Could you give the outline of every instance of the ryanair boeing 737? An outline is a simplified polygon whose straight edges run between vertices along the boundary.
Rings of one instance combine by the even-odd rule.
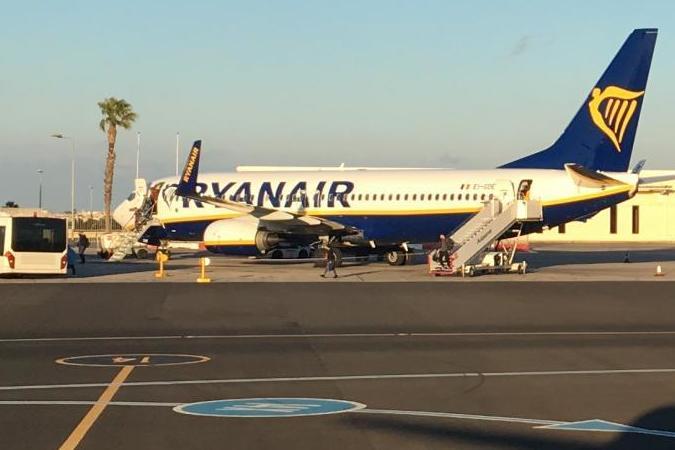
[[[136,227],[140,241],[156,245],[165,240],[202,242],[212,252],[253,255],[265,254],[280,248],[305,247],[327,238],[338,248],[352,247],[364,252],[386,254],[390,264],[405,264],[408,245],[436,241],[440,234],[454,234],[458,247],[472,242],[478,247],[501,237],[535,232],[592,216],[601,210],[629,199],[637,192],[640,170],[628,171],[657,34],[657,29],[638,29],[631,33],[609,66],[584,99],[580,108],[560,137],[550,147],[497,168],[486,170],[266,167],[240,168],[234,173],[199,173],[201,141],[194,142],[182,176],[155,180],[146,192],[143,186],[115,210],[114,219],[124,226]]]

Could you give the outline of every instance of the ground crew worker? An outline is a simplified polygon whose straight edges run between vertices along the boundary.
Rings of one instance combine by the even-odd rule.
[[[80,261],[82,265],[83,264],[85,263],[85,252],[88,247],[89,247],[90,243],[86,235],[82,233],[79,234],[78,247],[78,253],[80,257]]]
[[[443,268],[449,268],[449,257],[453,244],[451,238],[446,238],[442,233],[439,237],[440,239],[439,258],[439,262]]]
[[[325,269],[323,274],[320,276],[325,278],[331,271],[333,274],[333,278],[338,278],[338,275],[336,271],[337,256],[335,251],[329,244],[323,247],[324,251]]]

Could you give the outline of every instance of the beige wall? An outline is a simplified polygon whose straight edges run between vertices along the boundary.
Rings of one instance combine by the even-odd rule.
[[[630,200],[617,205],[617,234],[610,234],[610,209],[605,209],[584,223],[580,222],[567,223],[565,233],[560,233],[557,227],[540,233],[529,235],[529,241],[535,242],[675,242],[675,171],[643,171],[640,177],[654,181],[640,187],[637,195]],[[639,206],[639,234],[632,233],[632,209],[635,205]]]

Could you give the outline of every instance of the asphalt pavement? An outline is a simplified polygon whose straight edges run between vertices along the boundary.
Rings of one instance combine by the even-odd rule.
[[[675,284],[667,282],[557,283],[494,283],[242,283],[202,285],[179,283],[149,284],[0,284],[0,425],[3,449],[77,448],[82,449],[362,449],[675,449],[675,402],[671,396],[675,371]]]

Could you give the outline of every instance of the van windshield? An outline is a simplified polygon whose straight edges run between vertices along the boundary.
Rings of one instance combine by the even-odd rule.
[[[50,218],[13,218],[12,243],[12,249],[16,252],[63,252],[66,248],[66,227],[65,220]]]

